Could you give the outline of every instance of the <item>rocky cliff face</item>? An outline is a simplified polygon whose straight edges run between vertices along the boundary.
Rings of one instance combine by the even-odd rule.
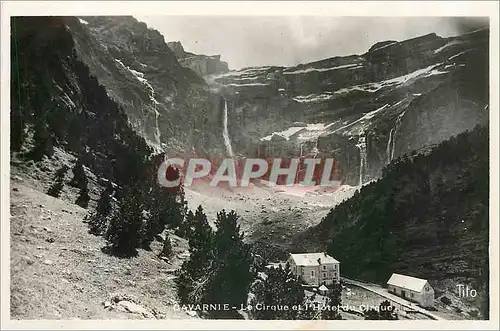
[[[189,53],[177,42],[167,44],[160,33],[131,17],[83,17],[63,19],[64,27],[71,37],[74,55],[88,67],[90,72],[105,89],[107,95],[123,108],[131,125],[150,145],[173,154],[226,155],[231,148],[236,157],[281,157],[311,154],[339,159],[340,177],[348,185],[358,185],[379,177],[384,166],[405,153],[438,143],[488,120],[488,29],[453,38],[442,38],[434,34],[400,42],[386,41],[375,44],[365,54],[331,58],[292,67],[253,67],[228,72],[227,64],[214,57]],[[227,136],[224,125],[227,121]]]
[[[311,153],[338,158],[342,177],[347,184],[358,185],[379,177],[384,166],[404,153],[437,143],[488,120],[488,30],[480,30],[460,37],[444,38],[431,34],[401,42],[387,41],[375,44],[365,54],[331,58],[294,67],[253,67],[209,77],[207,81],[227,99],[229,104],[229,132],[236,154],[270,156],[304,155]]]
[[[201,153],[217,153],[223,145],[222,136],[219,131],[213,129],[221,126],[220,108],[217,96],[213,94],[204,80],[191,70],[180,65],[175,55],[170,49],[159,32],[150,28],[132,17],[83,17],[77,20],[68,21],[67,26],[74,40],[76,55],[89,67],[91,72],[106,89],[107,93],[124,108],[135,130],[145,137],[152,146],[168,150],[173,153],[183,153],[193,148]]]
[[[199,54],[190,53],[185,51],[182,44],[178,42],[169,42],[168,45],[174,53],[183,67],[190,68],[200,76],[203,77],[210,75],[226,73],[230,70],[227,63],[220,60],[221,55],[215,55],[211,56]]]
[[[36,162],[44,161],[47,157],[60,166],[66,160],[77,158],[99,178],[123,185],[140,176],[149,157],[153,151],[143,138],[130,126],[130,122],[123,108],[109,97],[110,92],[103,87],[78,55],[78,47],[68,27],[78,27],[77,18],[45,17],[21,17],[12,20],[12,59],[11,96],[12,100],[11,133],[11,151],[18,152],[17,158],[23,161],[32,160]],[[110,59],[104,58],[94,59],[103,63]]]

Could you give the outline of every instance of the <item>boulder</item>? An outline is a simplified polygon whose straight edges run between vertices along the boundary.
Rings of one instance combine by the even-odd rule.
[[[192,317],[196,317],[197,315],[196,311],[193,311],[190,310],[186,311],[186,314]]]
[[[140,314],[146,318],[154,319],[155,317],[152,313],[147,310],[147,309],[140,305],[130,301],[123,300],[118,303],[118,306],[122,307],[128,312],[136,314]]]

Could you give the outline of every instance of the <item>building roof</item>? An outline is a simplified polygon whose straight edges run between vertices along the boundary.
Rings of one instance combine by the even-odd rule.
[[[296,265],[307,266],[317,266],[321,264],[341,263],[340,262],[325,253],[305,253],[301,254],[289,254],[292,258]]]
[[[427,282],[427,280],[409,276],[393,273],[390,279],[388,280],[387,285],[391,285],[396,286],[410,290],[418,292],[421,292]]]
[[[277,269],[281,267],[281,268],[285,269],[286,267],[286,262],[281,263],[277,262],[279,263],[269,263],[269,264],[265,266],[265,268],[270,269],[272,268]]]
[[[320,291],[328,291],[328,289],[325,285],[321,285],[319,288]]]

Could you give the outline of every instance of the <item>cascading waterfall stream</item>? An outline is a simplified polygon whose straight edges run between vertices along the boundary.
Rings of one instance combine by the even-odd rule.
[[[389,137],[386,149],[387,160],[387,164],[389,164],[392,160],[393,153],[392,150],[394,136],[394,132],[396,128],[397,127],[394,127],[390,130]]]
[[[223,129],[223,136],[225,145],[227,152],[232,159],[234,156],[228,131],[228,111],[227,102],[224,98],[224,110]]]
[[[158,119],[159,113],[156,108],[156,105],[154,110],[155,112],[155,127],[156,125],[155,133],[155,137],[157,144],[161,145],[161,136],[159,128]]]
[[[320,138],[316,138],[314,147],[312,149],[310,153],[311,155],[312,153],[313,158],[316,158],[317,157],[319,153],[318,144],[318,139]]]
[[[159,125],[158,118],[160,114],[157,109],[157,106],[158,102],[155,98],[155,92],[152,86],[149,83],[147,84],[150,90],[150,100],[152,101],[155,114],[155,136],[156,142],[160,147],[161,143],[161,134],[159,129]]]
[[[155,143],[159,149],[161,145],[161,134],[159,129],[159,125],[158,118],[160,114],[157,109],[157,105],[160,103],[155,99],[155,93],[154,89],[147,79],[144,78],[144,73],[132,69],[128,66],[125,66],[121,60],[115,59],[115,60],[122,68],[127,70],[136,78],[149,89],[149,98],[152,104],[155,115]]]
[[[401,121],[403,116],[405,115],[406,111],[403,111],[397,118],[394,127],[391,129],[387,146],[387,155],[388,165],[394,158],[396,142],[396,135],[400,125],[401,125]]]
[[[359,186],[362,186],[363,182],[363,176],[365,168],[366,162],[367,153],[366,150],[366,137],[364,136],[360,136],[357,146],[360,152],[360,161],[359,182]]]

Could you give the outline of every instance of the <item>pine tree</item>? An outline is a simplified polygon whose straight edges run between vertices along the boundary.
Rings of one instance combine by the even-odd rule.
[[[152,188],[147,200],[144,203],[149,212],[149,216],[141,231],[142,235],[142,241],[141,246],[146,249],[148,249],[155,236],[163,232],[167,227],[174,228],[181,224],[185,214],[184,197],[177,194],[179,193],[170,192],[157,187]]]
[[[89,191],[87,184],[82,188],[80,189],[78,199],[77,197],[76,204],[83,208],[87,208],[90,200]]]
[[[330,285],[328,285],[329,289],[327,293],[326,304],[327,309],[323,310],[321,315],[322,319],[333,320],[341,320],[342,318],[338,309],[341,305],[341,301],[342,287],[340,283],[335,281]]]
[[[188,214],[189,223],[194,225],[190,231],[189,245],[190,259],[183,263],[178,280],[178,293],[182,302],[187,303],[207,303],[207,287],[213,267],[213,261],[215,256],[214,251],[214,234],[212,229],[209,224],[201,206],[199,206],[195,215],[190,210]]]
[[[365,312],[365,320],[397,320],[398,318],[397,314],[395,311],[395,307],[391,305],[391,303],[387,300],[386,300],[380,303],[378,310],[374,309],[371,309]]]
[[[194,231],[194,220],[195,216],[191,210],[188,210],[184,219],[184,221],[180,224],[176,233],[179,236],[185,238],[189,240],[190,236],[191,236],[193,231]]]
[[[85,171],[81,157],[79,157],[76,162],[72,170],[73,174],[73,178],[70,182],[70,185],[80,189],[78,198],[75,203],[83,208],[87,208],[90,200],[88,184],[88,178]]]
[[[254,316],[256,319],[271,320],[277,319],[290,320],[305,318],[309,315],[306,309],[306,297],[300,281],[290,270],[288,264],[284,270],[282,267],[266,269],[265,274],[264,281],[255,295],[255,304],[259,303],[266,306],[281,307],[288,307],[288,310],[255,310]]]
[[[20,107],[19,108],[14,106],[15,110],[11,112],[10,120],[11,122],[11,136],[10,134],[11,142],[11,150],[16,152],[20,152],[24,142],[25,128],[24,117],[22,111]],[[14,104],[15,99],[12,99]]]
[[[146,250],[151,250],[150,245],[154,239],[155,236],[161,232],[160,225],[157,218],[152,216],[148,209],[148,211],[142,214],[142,219],[143,221],[141,226],[140,235],[140,247]]]
[[[65,165],[59,169],[56,173],[54,177],[55,181],[49,189],[47,193],[47,194],[57,198],[59,197],[61,192],[64,185],[64,179],[66,172],[70,169]]]
[[[77,178],[77,174],[78,172],[77,187],[79,187],[80,188],[79,195],[75,203],[83,208],[87,208],[90,200],[88,184],[88,178],[84,170],[82,165],[76,174],[74,169],[73,172],[75,175],[73,179]]]
[[[249,287],[254,276],[251,271],[252,259],[249,246],[243,242],[244,233],[240,233],[239,227],[237,224],[238,215],[233,211],[226,213],[223,209],[217,216],[216,224],[217,228],[215,235],[215,254],[214,265],[209,274],[209,282],[208,286],[207,297],[211,303],[218,303],[223,302],[228,303],[230,307],[237,307],[246,302]],[[230,310],[228,311],[217,311],[211,313],[217,318],[235,317],[235,311]]]
[[[396,311],[395,312],[395,307],[391,305],[391,304],[387,299],[380,304],[379,309],[380,319],[383,320],[397,320],[398,318]]]
[[[81,189],[85,187],[87,185],[88,181],[87,176],[85,172],[81,158],[78,158],[72,170],[73,174],[73,177],[70,183],[70,185]]]
[[[21,75],[19,47],[19,37],[16,32],[16,25],[20,24],[13,19],[12,20],[11,57],[12,58],[11,65],[11,70],[12,74],[11,79],[11,108],[10,119],[11,135],[10,133],[11,142],[10,147],[12,151],[20,152],[24,141],[26,120],[23,111],[26,111],[26,102],[23,97],[27,95],[26,88],[21,79],[22,75]]]
[[[34,141],[34,146],[31,152],[31,157],[35,162],[41,161],[44,155],[51,157],[54,153],[52,137],[47,123],[46,122],[46,116],[43,114],[40,118],[36,118],[34,125],[34,133],[33,137]]]
[[[201,205],[200,204],[190,222],[190,227],[189,244],[195,248],[204,251],[206,255],[212,252],[214,235],[213,231],[209,223],[207,218]]]
[[[108,225],[109,220],[111,217],[114,209],[113,207],[114,201],[112,196],[114,189],[111,181],[108,181],[106,188],[102,191],[99,199],[97,205],[95,212],[90,216],[89,227],[89,233],[96,235],[102,235],[105,231]]]
[[[162,250],[159,256],[162,257],[169,258],[172,254],[173,253],[171,240],[169,235],[167,235],[164,241]]]
[[[153,166],[151,167],[147,176],[147,183],[144,187],[148,187],[148,193],[147,198],[144,202],[145,207],[149,212],[149,216],[141,231],[142,235],[141,247],[148,249],[155,236],[163,232],[167,228],[176,228],[181,224],[186,214],[187,207],[182,184],[175,188],[166,188],[158,184],[157,175],[157,170],[164,158],[162,154],[153,156],[150,162]],[[179,176],[179,171],[170,167],[168,168],[171,169]]]
[[[379,312],[376,309],[372,308],[364,312],[365,318],[365,320],[381,320]]]
[[[119,202],[119,208],[112,218],[106,233],[106,239],[109,243],[115,254],[123,256],[131,256],[136,255],[137,251],[136,250],[140,244],[140,231],[142,223],[142,217],[143,207],[141,201],[140,192],[137,186],[130,186],[125,189],[125,193]]]

